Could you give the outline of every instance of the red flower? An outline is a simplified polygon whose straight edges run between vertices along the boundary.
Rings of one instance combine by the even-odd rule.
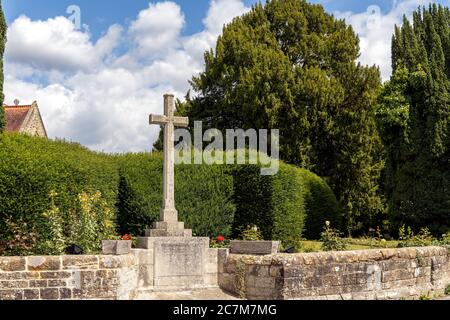
[[[220,242],[224,242],[225,241],[225,237],[220,235],[220,236],[217,237],[217,241]]]
[[[122,236],[121,240],[128,241],[132,240],[132,236],[129,234],[124,234],[126,235]]]

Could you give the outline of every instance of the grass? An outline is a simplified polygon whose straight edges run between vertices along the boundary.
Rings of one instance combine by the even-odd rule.
[[[347,250],[365,250],[370,249],[391,248],[397,248],[398,245],[398,241],[381,241],[374,239],[364,238],[359,239],[345,239],[348,244]],[[301,242],[301,247],[300,252],[321,252],[322,242],[318,241],[313,241],[305,240]]]

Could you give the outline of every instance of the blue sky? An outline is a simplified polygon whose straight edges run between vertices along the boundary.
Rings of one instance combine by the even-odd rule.
[[[89,26],[95,40],[103,34],[108,26],[115,23],[126,24],[135,18],[138,12],[148,6],[149,0],[48,0],[3,0],[4,8],[8,22],[14,21],[19,15],[24,14],[35,20],[41,19],[42,20],[59,15],[66,15],[66,8],[71,5],[78,5],[82,10],[82,16],[83,22]],[[388,12],[392,7],[395,0],[313,0],[312,3],[322,4],[328,12],[339,11],[344,11],[363,12],[371,5],[375,5],[379,6],[382,12]],[[175,0],[185,14],[187,22],[182,34],[188,35],[201,31],[203,27],[202,20],[209,6],[210,0]],[[260,0],[245,0],[244,2],[248,7]]]
[[[163,1],[129,0],[2,0],[9,28],[5,60],[5,102],[11,104],[16,98],[25,104],[37,100],[50,138],[63,138],[79,142],[94,150],[113,152],[148,151],[158,135],[158,128],[147,125],[148,113],[162,113],[162,94],[170,92],[182,99],[189,88],[189,80],[203,69],[203,51],[213,48],[223,26],[235,17],[248,11],[257,0],[169,0]],[[379,66],[383,79],[388,80],[391,73],[390,58],[390,40],[395,24],[401,24],[403,14],[408,16],[420,5],[425,5],[432,0],[311,0],[323,5],[326,11],[346,20],[359,35],[361,51],[360,63]],[[71,4],[80,7],[82,28],[78,29],[65,11]]]

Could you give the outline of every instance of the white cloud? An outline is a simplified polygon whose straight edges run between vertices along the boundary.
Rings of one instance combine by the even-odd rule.
[[[360,39],[361,55],[359,60],[364,64],[371,65],[379,65],[383,80],[388,80],[392,72],[391,63],[391,41],[395,25],[402,25],[403,15],[411,16],[413,11],[417,9],[420,5],[430,4],[430,0],[405,0],[394,2],[393,6],[389,12],[385,14],[380,13],[376,6],[369,7],[367,11],[362,13],[344,12],[335,12],[334,15],[338,18],[345,18],[346,22],[352,25],[354,29],[358,34]]]
[[[176,4],[172,2],[162,2],[154,4],[150,3],[149,8],[141,11],[138,16],[137,20],[133,21],[129,30],[130,34],[137,45],[139,54],[143,56],[161,57],[166,52],[176,47],[179,39],[180,33],[185,23],[185,19],[180,7]]]
[[[19,63],[40,70],[58,70],[63,72],[73,70],[85,70],[95,67],[108,52],[117,45],[120,32],[120,27],[115,25],[110,28],[105,36],[94,45],[90,40],[90,36],[88,33],[76,30],[74,24],[65,17],[58,17],[42,21],[33,21],[29,18],[25,16],[20,16],[8,27],[7,57],[8,61]]]
[[[204,22],[206,28],[200,33],[184,38],[180,35],[185,22],[183,13],[178,5],[172,2],[163,2],[152,4],[140,12],[127,31],[117,25],[111,26],[103,37],[94,44],[87,28],[83,31],[75,29],[72,23],[62,16],[42,21],[34,21],[24,16],[18,18],[11,25],[8,32],[7,55],[5,70],[5,85],[6,103],[11,103],[17,97],[23,103],[29,103],[34,100],[38,101],[50,137],[57,137],[79,142],[91,149],[110,152],[131,152],[149,150],[159,134],[159,127],[148,125],[148,114],[163,112],[162,98],[164,93],[171,92],[181,99],[189,88],[188,80],[202,69],[203,61],[203,52],[213,46],[224,23],[248,10],[240,0],[213,0]],[[114,48],[118,46],[126,47],[131,43],[131,48],[121,56],[114,56]]]

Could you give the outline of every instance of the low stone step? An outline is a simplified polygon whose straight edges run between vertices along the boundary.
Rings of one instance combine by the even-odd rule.
[[[188,229],[178,229],[174,230],[158,229],[149,229],[145,231],[145,236],[148,237],[192,237],[192,230]]]

